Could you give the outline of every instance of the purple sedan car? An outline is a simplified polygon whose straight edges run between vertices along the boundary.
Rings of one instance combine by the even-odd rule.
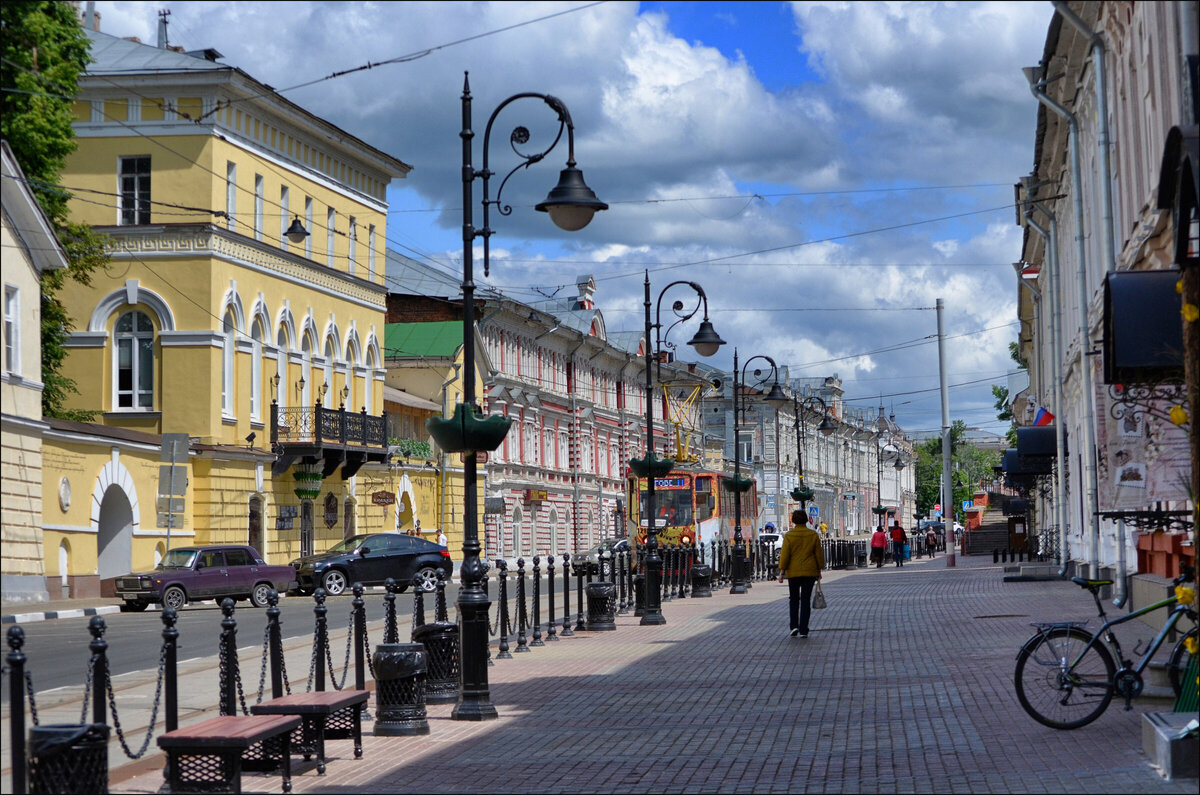
[[[150,603],[160,603],[178,610],[191,601],[231,597],[236,600],[249,599],[255,607],[267,607],[267,593],[273,589],[282,594],[295,587],[295,571],[291,566],[268,565],[253,547],[239,545],[183,546],[170,550],[152,572],[126,574],[115,579],[116,594],[125,600],[121,610],[128,612],[143,611]]]

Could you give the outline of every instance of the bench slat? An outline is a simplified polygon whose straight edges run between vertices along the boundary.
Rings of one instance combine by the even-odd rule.
[[[366,702],[369,697],[369,691],[336,691],[297,693],[269,700],[251,707],[252,714],[308,714],[336,712],[347,707]]]
[[[158,745],[163,748],[180,748],[193,747],[198,749],[217,748],[247,748],[252,744],[265,738],[289,732],[300,725],[301,718],[287,715],[253,715],[249,716],[220,716],[158,736]]]

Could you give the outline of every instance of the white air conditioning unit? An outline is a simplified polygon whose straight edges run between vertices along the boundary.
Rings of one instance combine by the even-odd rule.
[[[763,463],[763,456],[760,454],[756,454],[752,456],[752,463]]]

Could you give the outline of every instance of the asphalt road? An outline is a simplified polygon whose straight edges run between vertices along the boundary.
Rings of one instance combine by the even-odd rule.
[[[25,651],[35,690],[40,692],[83,683],[90,658],[90,620],[76,618],[23,624]],[[156,667],[162,642],[162,611],[150,610],[142,613],[115,613],[102,616],[106,626],[107,655],[113,676]],[[218,604],[200,604],[187,605],[178,615],[178,660],[216,654],[221,632],[222,615]],[[282,635],[286,644],[289,639],[311,638],[315,627],[314,600],[304,597],[290,597],[280,601]],[[261,646],[266,626],[266,613],[241,602],[236,611],[238,648]],[[348,594],[326,599],[328,628],[331,633],[348,628],[353,596]],[[374,644],[372,622],[382,622],[384,615],[384,593],[371,591],[363,595],[371,640]],[[413,597],[411,591],[397,596],[396,602],[399,628],[403,636],[411,622]],[[427,594],[424,599],[426,620],[433,620],[434,594]],[[457,585],[449,585],[445,591],[450,612],[457,597]]]

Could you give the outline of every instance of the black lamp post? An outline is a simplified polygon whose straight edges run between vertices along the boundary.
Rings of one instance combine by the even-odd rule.
[[[734,448],[735,473],[732,481],[725,481],[724,486],[734,493],[735,511],[734,545],[732,559],[731,594],[745,594],[748,588],[745,579],[745,543],[741,528],[742,496],[751,487],[752,479],[743,480],[740,476],[740,420],[745,408],[744,400],[739,400],[739,393],[745,384],[745,368],[756,359],[763,359],[771,365],[770,378],[772,385],[765,399],[768,405],[776,411],[786,405],[788,399],[778,384],[778,369],[775,362],[769,356],[761,355],[752,357],[739,369],[737,349],[735,347],[733,368]],[[762,371],[756,369],[753,373],[755,380],[754,386],[764,386],[769,378],[760,376]]]
[[[661,580],[662,560],[658,550],[658,534],[655,513],[655,478],[667,475],[675,462],[670,459],[657,459],[654,455],[653,387],[650,338],[651,332],[655,331],[654,359],[661,361],[658,354],[666,337],[674,326],[692,318],[703,306],[704,316],[696,335],[688,342],[700,356],[711,356],[726,342],[716,334],[709,320],[706,294],[699,284],[688,281],[676,281],[669,284],[659,293],[654,324],[651,323],[651,289],[647,269],[644,285],[645,335],[646,458],[630,460],[630,467],[638,477],[645,477],[647,482],[645,508],[647,523],[647,537],[644,573],[645,578],[642,625],[660,625],[666,623],[661,608]],[[668,289],[678,285],[686,285],[694,290],[697,296],[697,304],[685,313],[685,304],[677,299],[672,306],[672,311],[678,319],[663,333],[661,318],[662,299]]]
[[[483,169],[476,171],[472,165],[472,137],[470,82],[465,75],[461,99],[462,115],[463,248],[463,376],[462,403],[457,405],[452,419],[429,419],[427,427],[445,452],[462,452],[464,465],[464,541],[457,606],[460,614],[460,697],[452,712],[452,719],[479,721],[499,717],[495,707],[491,702],[487,675],[488,613],[490,602],[482,586],[485,575],[477,529],[477,452],[497,449],[507,432],[511,421],[500,417],[483,418],[477,411],[475,390],[473,240],[482,237],[485,276],[489,273],[490,240],[489,211],[492,205],[505,217],[513,212],[511,206],[501,204],[500,195],[508,179],[518,170],[540,161],[557,146],[565,129],[568,141],[568,159],[558,184],[535,209],[548,213],[557,226],[571,232],[585,227],[596,211],[608,209],[585,184],[574,160],[574,125],[566,106],[554,96],[538,93],[518,93],[501,102],[488,118],[483,139]],[[558,115],[559,131],[550,146],[540,153],[528,155],[516,149],[531,137],[526,127],[516,127],[509,136],[512,149],[523,160],[503,178],[495,199],[489,198],[489,146],[492,127],[499,113],[511,103],[524,98],[540,99]],[[483,226],[478,230],[473,224],[473,183],[477,178],[483,181]]]
[[[831,421],[828,412],[828,407],[822,398],[816,395],[811,395],[801,399],[793,394],[794,417],[797,445],[797,465],[798,485],[791,493],[792,498],[801,504],[801,511],[806,510],[806,502],[814,498],[814,492],[804,483],[803,450],[807,447],[806,427],[800,415],[802,407],[806,407],[814,403],[820,406],[822,420],[818,428],[819,432],[823,435],[828,436],[836,431],[836,424]]]

